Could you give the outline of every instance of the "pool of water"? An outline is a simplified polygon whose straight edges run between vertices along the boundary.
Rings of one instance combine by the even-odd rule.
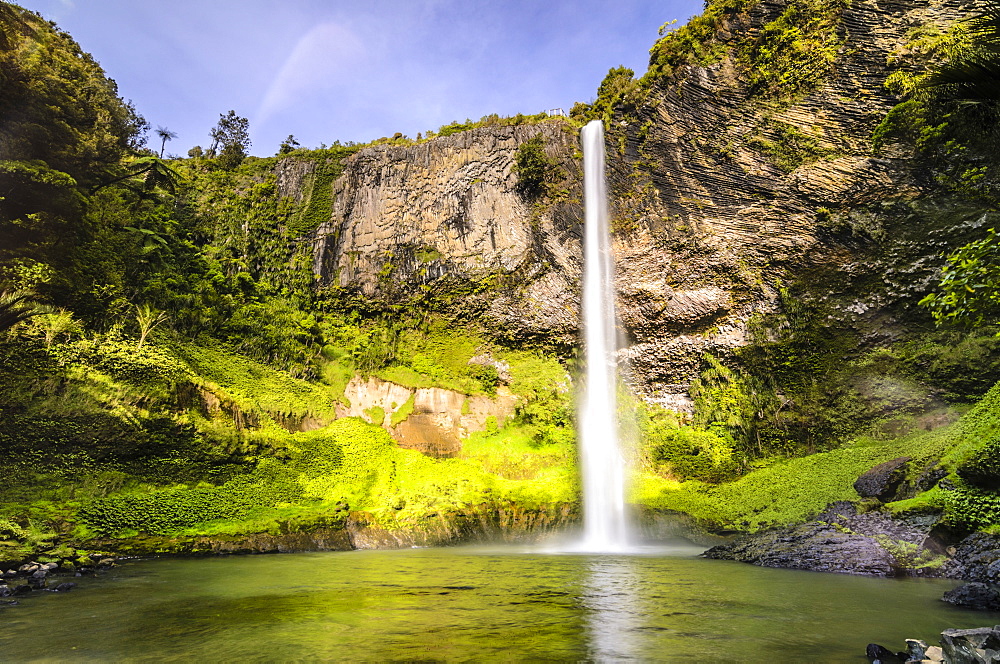
[[[79,579],[81,586],[69,594],[35,593],[16,606],[0,609],[0,661],[188,661],[359,660],[533,661],[624,660],[678,662],[864,662],[865,644],[875,641],[896,648],[909,636],[934,641],[944,628],[987,626],[1000,622],[1000,615],[959,610],[940,601],[940,595],[957,582],[920,579],[879,579],[768,569],[695,557],[701,549],[679,546],[650,549],[638,555],[545,554],[528,549],[456,548],[316,553],[189,559],[162,559],[125,562],[100,579]]]

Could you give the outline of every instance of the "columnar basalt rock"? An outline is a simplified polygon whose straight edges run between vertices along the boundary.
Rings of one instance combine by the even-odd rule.
[[[883,85],[906,52],[910,31],[930,22],[943,27],[965,15],[965,3],[955,0],[933,2],[860,0],[845,5],[834,37],[844,42],[825,80],[812,91],[767,96],[749,86],[746,67],[732,47],[713,65],[684,67],[654,82],[639,107],[618,109],[609,138],[612,194],[619,233],[616,249],[622,321],[633,343],[623,353],[632,363],[630,381],[647,399],[684,405],[684,395],[706,352],[722,357],[748,342],[747,324],[756,313],[766,314],[778,308],[779,286],[796,283],[862,330],[880,325],[887,308],[925,288],[934,276],[940,251],[979,225],[983,210],[939,193],[912,147],[890,146],[875,155],[872,140],[873,130],[899,99]],[[788,1],[755,2],[748,12],[728,15],[714,39],[727,48],[741,39],[755,37],[787,8]],[[795,140],[808,142],[809,150],[796,152]]]
[[[412,293],[443,278],[472,283],[514,275],[518,277],[490,288],[487,317],[500,325],[536,333],[572,334],[575,327],[581,209],[573,191],[565,190],[565,202],[532,201],[520,192],[514,167],[517,148],[537,136],[543,137],[546,153],[572,188],[579,165],[574,132],[561,120],[517,126],[487,126],[409,146],[379,145],[363,149],[345,161],[344,172],[332,185],[334,198],[332,217],[314,235],[314,270],[321,284],[356,290],[366,298],[384,302]]]

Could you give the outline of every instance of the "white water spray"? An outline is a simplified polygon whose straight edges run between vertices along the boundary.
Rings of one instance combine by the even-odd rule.
[[[585,336],[585,390],[580,412],[580,443],[583,487],[584,535],[580,549],[595,552],[611,552],[626,550],[629,544],[628,525],[624,502],[625,466],[618,433],[617,406],[616,311],[613,266],[609,237],[605,174],[605,148],[602,122],[594,120],[581,130],[584,157],[585,229],[584,253],[583,323]]]

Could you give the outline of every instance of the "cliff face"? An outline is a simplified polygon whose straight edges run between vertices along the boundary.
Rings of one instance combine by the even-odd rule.
[[[905,68],[914,35],[927,26],[947,26],[969,10],[961,0],[865,0],[829,5],[831,56],[816,84],[790,93],[760,91],[742,53],[785,18],[793,2],[777,0],[722,14],[709,45],[721,54],[708,66],[685,65],[651,83],[636,108],[618,108],[607,133],[619,303],[630,383],[643,397],[682,410],[690,405],[686,393],[706,351],[722,357],[748,342],[748,322],[756,314],[777,310],[780,287],[795,286],[800,296],[825,301],[833,317],[872,338],[894,335],[895,318],[934,278],[941,251],[963,241],[984,222],[984,209],[939,187],[911,148],[891,145],[878,155],[872,149],[872,131],[899,100],[883,84],[893,69]],[[350,157],[332,184],[333,216],[313,234],[314,273],[321,284],[355,290],[370,300],[389,302],[439,283],[470,282],[486,322],[500,337],[548,336],[575,343],[578,314],[582,199],[576,135],[559,121],[537,125],[480,128],[410,146],[373,146]],[[519,194],[514,163],[517,147],[541,134],[546,152],[567,177],[564,196],[536,203]],[[290,191],[308,172],[285,170],[278,184]]]
[[[576,287],[579,271],[579,228],[582,218],[576,173],[579,169],[574,133],[560,120],[535,125],[483,127],[409,146],[378,145],[362,150],[345,161],[343,174],[332,183],[333,216],[315,232],[313,244],[314,272],[320,283],[357,291],[364,297],[388,302],[443,280],[475,286],[488,284],[492,293],[485,316],[496,324],[532,334],[571,334],[575,325]],[[538,136],[543,137],[546,155],[570,181],[562,204],[540,205],[520,193],[514,165],[517,147]],[[514,281],[503,278],[518,275]]]
[[[890,146],[878,155],[872,149],[873,131],[899,99],[884,86],[888,74],[902,67],[915,32],[927,26],[944,27],[967,14],[967,3],[958,0],[914,1],[855,0],[839,11],[829,41],[841,44],[822,83],[809,93],[786,96],[763,93],[748,83],[748,72],[735,47],[710,66],[687,66],[655,83],[635,113],[620,113],[609,142],[619,158],[611,158],[615,212],[623,229],[617,245],[619,294],[625,304],[622,319],[632,342],[627,351],[640,392],[666,403],[683,403],[683,392],[695,374],[701,353],[723,354],[745,342],[748,317],[775,309],[779,285],[797,284],[799,295],[827,301],[835,317],[874,334],[895,306],[927,288],[940,262],[939,253],[982,223],[983,209],[936,189],[927,168],[908,147]],[[748,12],[724,15],[713,40],[717,44],[754,43],[762,32],[773,28],[791,2],[761,2]]]

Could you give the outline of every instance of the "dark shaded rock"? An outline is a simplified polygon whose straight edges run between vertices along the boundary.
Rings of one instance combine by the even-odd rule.
[[[873,664],[901,664],[908,659],[908,653],[896,653],[878,644],[872,643],[867,645],[866,650],[866,654]]]
[[[875,498],[883,502],[887,502],[893,499],[905,476],[905,466],[910,461],[910,457],[899,457],[876,466],[859,477],[855,482],[853,486],[860,496]]]
[[[892,540],[921,545],[925,542],[929,528],[916,527],[908,522],[882,512],[868,512],[846,519],[843,525],[852,532],[870,537],[883,537]]]
[[[942,599],[946,602],[976,610],[991,611],[1000,611],[1000,593],[994,588],[983,583],[971,582],[944,593]]]
[[[28,578],[28,582],[34,589],[41,589],[47,587],[47,578],[48,572],[44,570],[37,570]]]
[[[848,501],[837,501],[828,505],[823,512],[817,514],[813,519],[817,521],[823,521],[829,523],[838,523],[845,522],[852,517],[858,516],[857,507],[855,503]]]
[[[909,660],[920,662],[926,658],[928,646],[927,643],[921,640],[913,639],[906,639],[905,641],[907,645],[907,652]]]
[[[9,587],[5,584],[0,585],[0,597],[7,597],[13,594]]]
[[[17,586],[13,589],[12,596],[18,596],[23,595],[29,593],[33,590],[31,586],[26,584]]]
[[[897,574],[897,564],[893,556],[872,539],[866,536],[847,532],[825,523],[808,523],[785,528],[774,529],[751,535],[746,535],[731,543],[714,547],[702,554],[706,558],[734,560],[763,566],[873,576],[893,576]]]
[[[78,585],[73,582],[66,582],[58,584],[52,591],[55,592],[69,592]]]
[[[914,493],[919,493],[928,490],[939,483],[943,479],[947,476],[947,471],[939,467],[934,466],[917,477],[913,484]]]
[[[942,568],[942,574],[948,577],[996,585],[1000,585],[1000,536],[982,533],[977,533],[967,537],[958,544],[952,557]]]
[[[1000,662],[1000,631],[995,628],[962,629],[950,629],[943,631],[941,643],[946,661],[952,664],[970,664],[984,662]]]

